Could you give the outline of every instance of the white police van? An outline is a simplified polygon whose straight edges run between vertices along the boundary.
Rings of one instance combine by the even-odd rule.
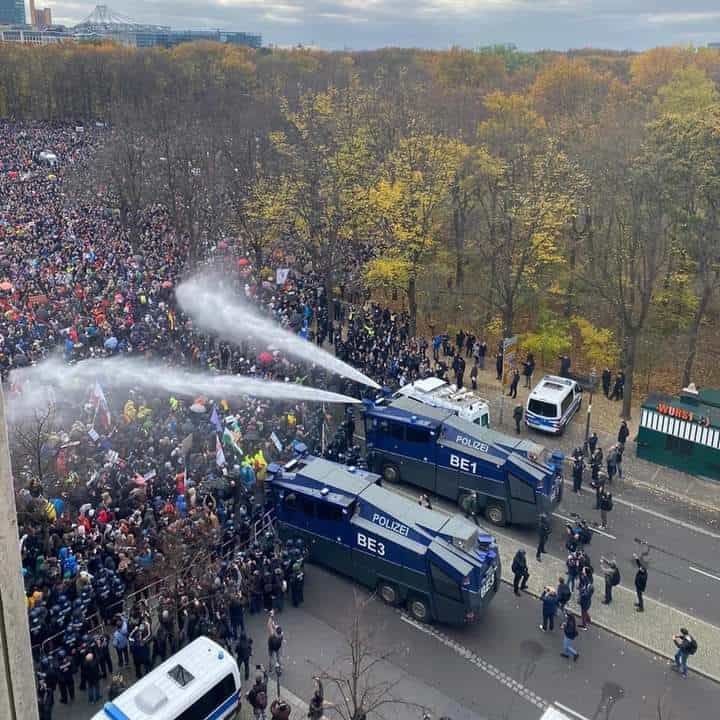
[[[200,637],[189,644],[142,678],[114,700],[105,704],[102,710],[95,715],[92,720],[219,720],[231,717],[237,712],[240,702],[241,682],[237,663],[230,653],[208,638]]]
[[[557,376],[545,375],[531,392],[526,403],[525,420],[527,426],[545,432],[560,435],[575,414],[581,408],[582,398],[582,388],[575,380]]]
[[[489,405],[487,401],[477,395],[473,391],[466,388],[459,389],[443,380],[435,377],[429,377],[404,386],[397,391],[393,397],[407,397],[430,406],[450,411],[459,417],[472,423],[485,427],[489,427]]]

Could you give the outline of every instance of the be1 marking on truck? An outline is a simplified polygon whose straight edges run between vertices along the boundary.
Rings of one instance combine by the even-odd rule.
[[[384,543],[378,541],[374,538],[361,533],[357,533],[357,543],[359,547],[366,549],[370,552],[382,557],[385,556],[385,548]]]
[[[409,535],[409,527],[397,521],[378,513],[373,513],[372,522],[391,531],[406,537]]]
[[[465,472],[476,474],[477,472],[477,463],[451,453],[450,458],[450,466]]]

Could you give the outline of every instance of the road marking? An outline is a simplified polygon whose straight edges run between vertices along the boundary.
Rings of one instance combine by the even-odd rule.
[[[704,571],[695,567],[691,566],[688,568],[692,571],[700,574],[717,581],[720,582],[720,577]]]
[[[613,501],[619,505],[623,505],[633,510],[646,513],[657,518],[676,525],[705,536],[715,539],[720,540],[720,534],[711,531],[693,524],[645,507],[624,499],[618,496],[613,496]],[[572,486],[572,482],[566,478],[563,483],[568,486]]]
[[[617,540],[616,536],[614,536],[596,527],[592,526],[591,527],[592,532],[602,535],[610,539]],[[574,523],[575,520],[566,516],[562,515],[558,513],[553,513],[553,516],[560,518],[570,523]]]
[[[573,716],[579,720],[588,720],[588,718],[566,706],[562,704],[557,701],[554,701],[554,705],[558,708],[564,712],[569,714]]]
[[[443,645],[467,660],[492,678],[498,681],[510,691],[523,698],[544,712],[551,704],[510,676],[486,661],[468,648],[458,643],[448,636],[432,627],[418,622],[402,613],[400,613],[401,620],[416,629],[436,639]]]

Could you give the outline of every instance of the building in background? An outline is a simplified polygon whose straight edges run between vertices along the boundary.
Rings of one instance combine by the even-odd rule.
[[[0,26],[0,43],[10,43],[26,45],[46,45],[55,44],[63,42],[75,42],[74,37],[70,33],[57,29],[49,30],[34,28],[29,26],[11,27],[4,27]]]
[[[23,25],[26,23],[25,0],[0,0],[0,25]]]
[[[71,30],[78,41],[110,40],[126,46],[142,48],[157,47],[172,47],[186,42],[199,41],[213,41],[259,48],[262,41],[261,35],[242,32],[215,30],[173,30],[167,26],[146,25],[138,23],[112,10],[106,5],[98,5],[90,15]]]
[[[34,10],[33,21],[33,25],[38,28],[47,28],[53,26],[52,17],[52,12],[51,8],[42,8]]]

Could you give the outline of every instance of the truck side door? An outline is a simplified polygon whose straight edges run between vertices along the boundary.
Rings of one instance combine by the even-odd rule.
[[[351,543],[349,534],[351,530],[349,513],[346,509],[336,504],[317,499],[315,503],[315,518],[311,528],[313,548],[312,557],[325,566],[342,573],[347,574],[350,567],[351,553]]]
[[[405,441],[406,450],[409,457],[404,460],[404,466],[401,472],[403,480],[434,493],[436,482],[436,437],[430,428],[409,424],[405,427],[406,434]]]
[[[508,472],[508,491],[510,499],[510,516],[513,523],[518,524],[535,524],[537,520],[538,509],[536,501],[536,495],[535,488],[523,479],[511,472]]]

